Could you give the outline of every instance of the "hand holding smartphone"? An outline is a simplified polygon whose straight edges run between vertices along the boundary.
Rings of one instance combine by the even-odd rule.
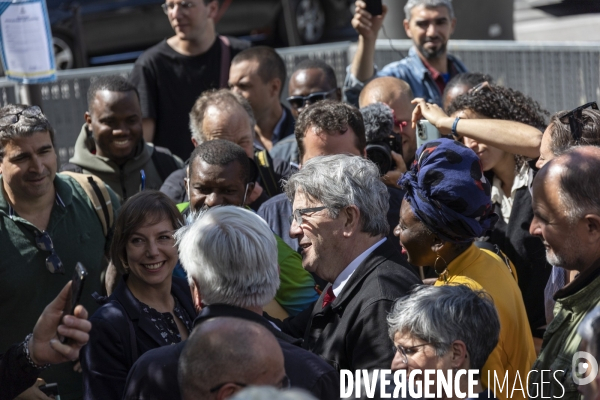
[[[363,0],[366,4],[366,11],[367,11],[373,16],[377,16],[382,15],[383,11],[382,4],[382,0]]]
[[[75,308],[79,304],[81,297],[85,280],[88,274],[86,269],[79,261],[75,268],[72,279],[71,290],[71,295],[66,303],[63,311],[63,315],[74,315]],[[70,339],[62,337],[61,342],[66,344]]]

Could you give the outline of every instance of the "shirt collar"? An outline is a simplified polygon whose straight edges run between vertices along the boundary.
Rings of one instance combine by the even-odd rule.
[[[332,284],[334,294],[337,298],[352,275],[355,271],[369,255],[383,243],[384,243],[387,238],[385,237],[379,241],[366,250],[362,253],[349,264],[338,276]]]
[[[510,196],[506,196],[504,192],[501,187],[502,185],[500,179],[494,176],[493,180],[493,184],[491,190],[491,199],[493,203],[502,204],[503,197],[512,197],[515,192],[519,189],[523,187],[528,187],[533,180],[533,171],[526,162],[524,163],[516,175],[514,179],[513,184],[511,190]]]

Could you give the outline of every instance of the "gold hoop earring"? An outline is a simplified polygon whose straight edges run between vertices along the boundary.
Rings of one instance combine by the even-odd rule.
[[[449,282],[448,281],[448,276],[449,274],[447,268],[448,267],[447,263],[444,258],[437,253],[436,254],[437,257],[434,263],[434,270],[435,272],[438,276],[438,280],[442,281],[445,283]],[[442,271],[438,272],[437,266],[437,262],[441,259],[444,263],[444,267]]]

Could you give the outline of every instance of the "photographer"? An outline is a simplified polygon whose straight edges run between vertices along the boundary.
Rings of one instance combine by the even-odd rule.
[[[86,344],[89,338],[88,333],[91,329],[91,323],[87,319],[88,314],[84,307],[80,305],[76,307],[74,316],[69,315],[63,316],[63,310],[69,298],[71,289],[71,281],[64,287],[57,297],[45,308],[35,326],[32,334],[28,335],[22,343],[11,346],[4,354],[0,355],[0,400],[12,399],[34,384],[40,372],[51,365],[78,359],[81,347]],[[72,340],[66,344],[61,343],[58,337],[59,334]],[[39,390],[35,388],[30,390]]]

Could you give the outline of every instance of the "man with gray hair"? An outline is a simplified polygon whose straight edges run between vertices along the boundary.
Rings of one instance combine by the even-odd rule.
[[[195,304],[201,311],[194,323],[195,329],[214,318],[231,317],[254,322],[265,328],[275,336],[283,352],[286,371],[292,386],[307,390],[320,399],[326,400],[339,398],[339,375],[333,368],[313,354],[299,347],[298,341],[276,329],[263,315],[263,308],[273,300],[280,283],[276,239],[265,221],[251,211],[235,206],[211,207],[193,223],[177,233],[180,259],[187,273]],[[146,353],[135,363],[129,374],[124,399],[153,399],[178,398],[179,392],[176,374],[176,366],[184,345],[179,345],[163,347]],[[198,352],[197,357],[204,357],[205,353]],[[216,385],[222,382],[210,382]]]
[[[190,113],[190,121],[191,141],[195,147],[204,142],[217,139],[227,140],[236,144],[244,149],[249,158],[253,159],[258,167],[259,176],[258,183],[250,196],[252,207],[256,209],[269,198],[282,192],[279,181],[294,172],[289,163],[282,160],[271,158],[268,152],[255,141],[255,118],[249,102],[241,95],[225,89],[204,92],[197,100]],[[187,167],[170,174],[160,190],[176,202],[181,203],[187,201],[184,180],[187,175]]]
[[[554,318],[546,329],[540,354],[533,366],[528,380],[530,397],[535,397],[542,393],[547,396],[565,399],[577,399],[579,395],[574,379],[575,372],[571,367],[573,357],[582,339],[577,333],[577,327],[588,312],[600,304],[600,186],[597,181],[600,168],[600,148],[593,146],[580,146],[572,148],[543,166],[534,179],[532,190],[533,219],[530,226],[530,233],[541,238],[546,248],[547,263],[578,273],[569,284],[555,293]],[[544,370],[554,370],[556,379],[548,379],[548,375],[544,376]]]
[[[412,286],[420,282],[416,275],[400,256],[386,237],[389,227],[386,217],[389,195],[385,185],[380,181],[378,168],[370,161],[361,157],[346,155],[312,157],[284,186],[293,208],[290,236],[298,239],[304,268],[328,282],[315,306],[283,322],[283,330],[294,336],[304,338],[304,347],[326,360],[337,369],[389,369],[393,356],[386,327],[386,318],[394,300],[405,295]]]
[[[238,318],[222,317],[208,320],[194,329],[186,343],[179,360],[179,383],[183,400],[206,399],[225,400],[249,385],[266,385],[278,388],[287,387],[289,380],[285,374],[283,355],[276,339],[270,331],[257,323]]]
[[[452,0],[408,0],[404,8],[405,18],[403,22],[405,31],[414,44],[407,57],[399,61],[388,64],[379,72],[374,66],[374,57],[376,40],[387,10],[384,4],[382,15],[374,16],[367,11],[365,1],[357,0],[352,24],[359,34],[358,46],[352,63],[348,68],[348,72],[344,87],[344,93],[351,104],[357,104],[359,93],[367,82],[377,76],[391,76],[404,80],[410,85],[415,97],[423,98],[428,102],[442,106],[442,96],[446,83],[455,75],[468,71],[461,61],[447,53],[447,43],[456,25],[452,4]]]

